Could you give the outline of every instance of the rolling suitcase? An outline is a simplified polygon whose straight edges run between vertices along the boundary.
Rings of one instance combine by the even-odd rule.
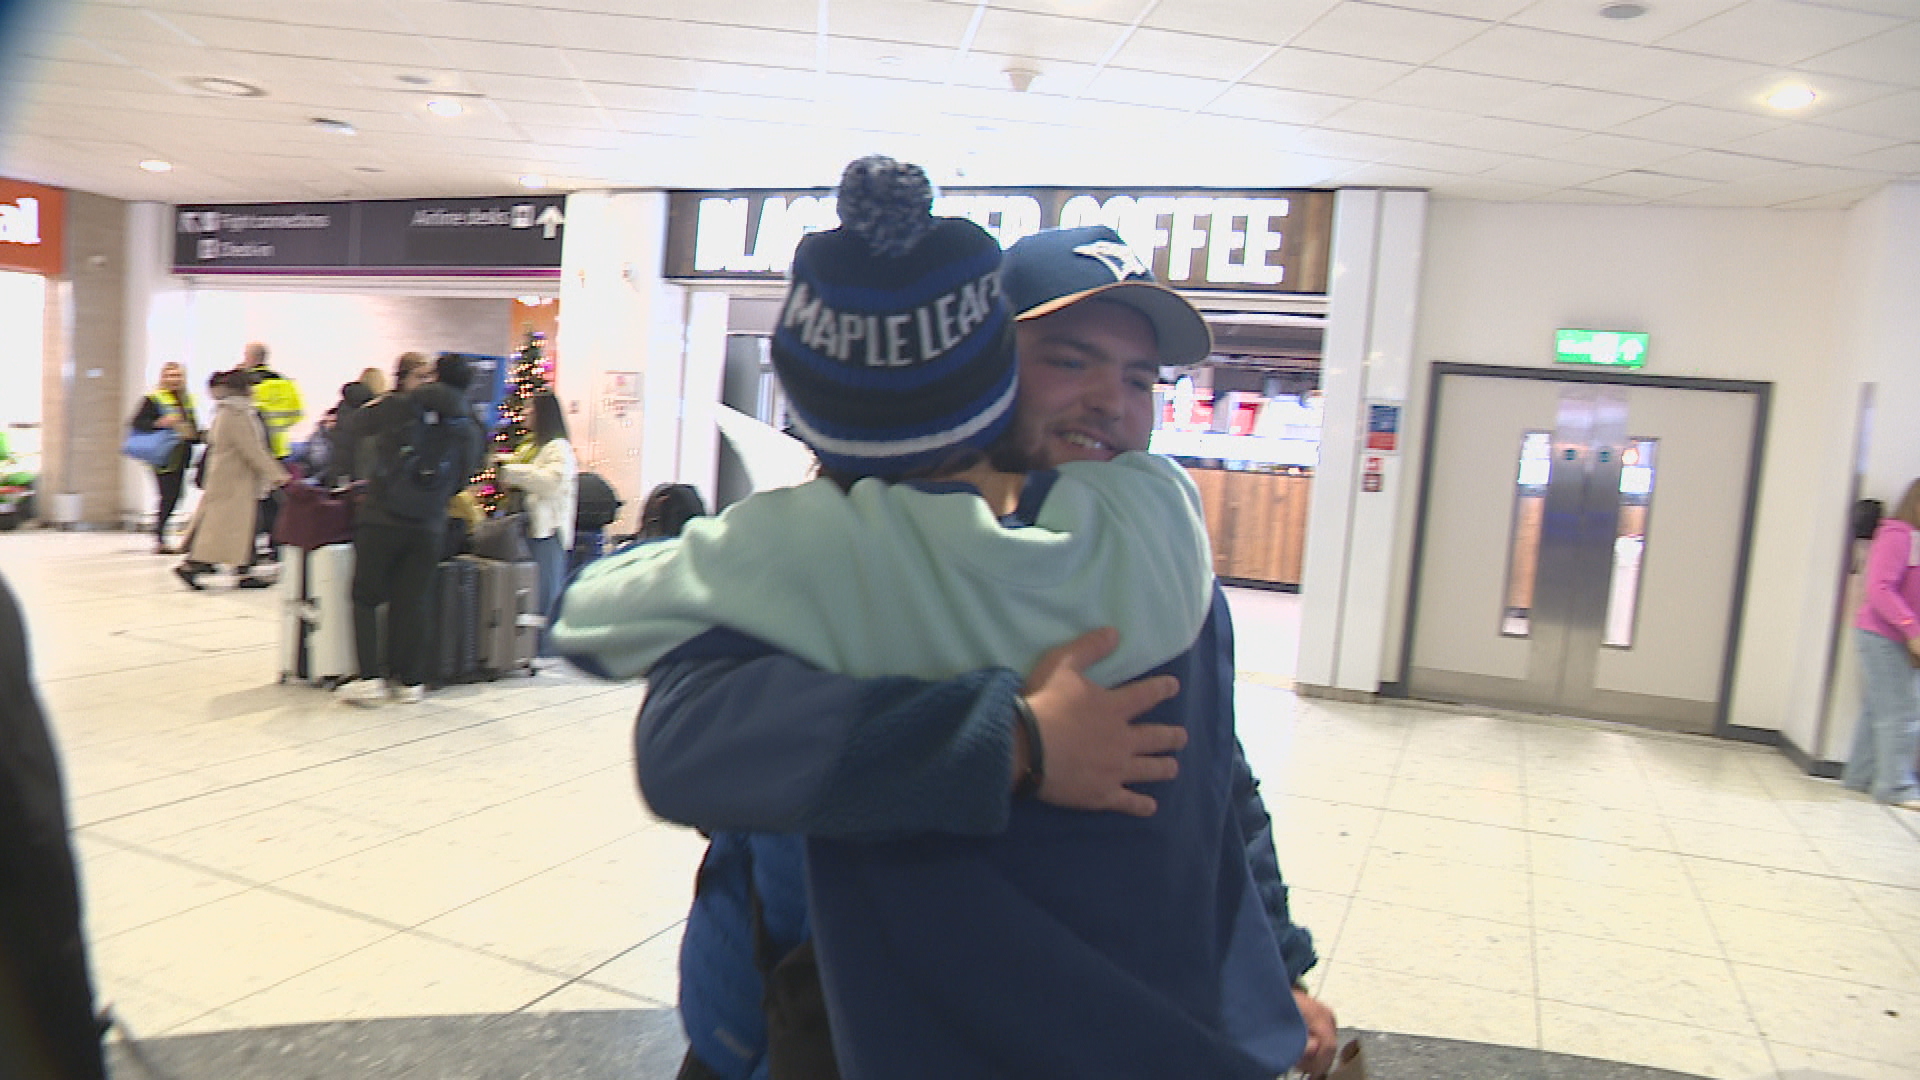
[[[470,562],[476,568],[479,584],[479,667],[490,677],[517,671],[533,674],[532,664],[544,619],[540,618],[537,606],[538,570],[533,562],[504,562],[463,555],[458,561]]]
[[[281,682],[300,681],[329,688],[358,673],[351,596],[354,565],[353,545],[342,543],[307,549],[291,546],[283,547],[281,563],[287,575],[285,608],[281,624],[282,644]]]
[[[471,680],[480,673],[478,631],[478,570],[469,559],[458,558],[437,564],[430,595],[429,634],[431,644],[427,667],[428,683],[439,686]]]

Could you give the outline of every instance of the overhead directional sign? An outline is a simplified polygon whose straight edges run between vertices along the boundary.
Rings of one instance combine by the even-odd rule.
[[[225,273],[474,276],[558,276],[564,227],[564,195],[464,199],[180,206],[176,214],[174,272],[186,274]]]

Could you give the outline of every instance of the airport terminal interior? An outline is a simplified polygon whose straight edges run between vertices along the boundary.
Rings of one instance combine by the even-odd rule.
[[[646,812],[633,782],[631,730],[642,687],[594,681],[564,668],[436,692],[421,706],[355,710],[310,687],[279,685],[274,592],[216,588],[186,595],[142,535],[32,532],[0,537],[5,571],[31,616],[40,686],[64,748],[99,995],[121,1023],[113,1047],[119,1078],[671,1077],[684,1043],[674,1022],[677,950],[703,840]],[[1920,1068],[1920,838],[1913,817],[1802,774],[1774,749],[1597,724],[1406,704],[1356,705],[1303,699],[1291,691],[1297,596],[1235,589],[1240,729],[1269,807],[1296,920],[1313,932],[1321,959],[1307,981],[1350,1030],[1367,1032],[1377,1077],[1898,1079]]]
[[[717,507],[809,476],[769,354],[796,243],[837,223],[833,185],[847,161],[875,151],[926,166],[946,215],[970,218],[1004,247],[1045,228],[1101,224],[1207,322],[1212,352],[1158,370],[1151,449],[1188,467],[1234,620],[1237,729],[1271,815],[1279,865],[1320,959],[1302,981],[1361,1046],[1371,1080],[1907,1080],[1920,1075],[1920,810],[1843,788],[1864,675],[1849,636],[1868,578],[1862,499],[1893,515],[1920,470],[1920,1],[1851,0],[0,0],[0,573],[19,599],[66,784],[92,971],[115,1080],[668,1080],[682,1068],[678,956],[705,838],[651,814],[636,785],[633,734],[645,682],[598,680],[563,662],[430,688],[421,702],[364,709],[286,671],[302,608],[286,559],[265,588],[185,587],[153,539],[154,473],[123,453],[131,415],[171,362],[197,394],[257,341],[306,397],[295,445],[360,373],[411,351],[464,356],[479,372],[467,401],[504,425],[533,387],[553,390],[578,456],[626,501],[607,534],[633,533],[645,493],[679,481]],[[190,487],[166,541],[177,544],[200,496]]]

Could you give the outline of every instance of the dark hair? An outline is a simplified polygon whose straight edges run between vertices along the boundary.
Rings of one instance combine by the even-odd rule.
[[[889,483],[917,480],[936,479],[966,470],[984,461],[997,471],[1015,473],[1030,472],[1037,468],[1022,444],[1020,432],[1016,425],[1010,424],[984,448],[957,447],[946,457],[930,465],[904,473],[877,473],[831,468],[822,463],[817,468],[818,475],[831,481],[844,491],[849,491],[855,483],[870,476],[876,476]]]
[[[210,380],[209,386],[219,386],[231,390],[244,392],[249,391],[259,381],[250,370],[237,368],[215,374]]]
[[[437,359],[435,366],[437,380],[453,389],[464,393],[472,383],[473,375],[471,365],[463,355],[452,353],[441,353]]]
[[[1854,538],[1862,540],[1871,539],[1884,515],[1884,502],[1876,499],[1861,499],[1855,503],[1852,515],[1851,531]]]
[[[666,483],[656,487],[645,500],[641,514],[638,537],[645,539],[674,537],[680,535],[689,520],[706,515],[705,506],[697,490],[688,484]]]
[[[565,439],[569,438],[563,407],[554,394],[543,392],[533,396],[530,401],[530,427],[535,441],[542,445],[555,439]]]

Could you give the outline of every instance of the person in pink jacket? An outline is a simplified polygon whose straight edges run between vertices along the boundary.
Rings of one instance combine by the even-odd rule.
[[[1864,600],[1855,618],[1856,642],[1860,652],[1862,708],[1842,782],[1852,790],[1869,793],[1878,801],[1920,811],[1920,783],[1916,783],[1915,764],[1920,751],[1920,695],[1916,694],[1914,665],[1920,662],[1920,530],[1920,480],[1913,481],[1893,514],[1882,520],[1875,531],[1867,561]]]

